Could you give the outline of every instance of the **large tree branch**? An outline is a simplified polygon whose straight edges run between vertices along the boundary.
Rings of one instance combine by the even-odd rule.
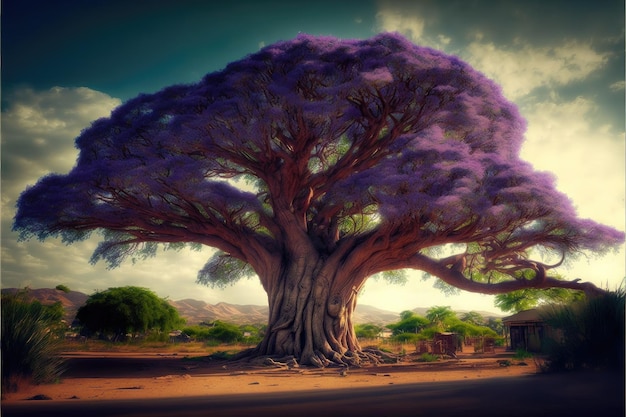
[[[588,282],[579,282],[579,279],[568,281],[562,280],[552,277],[541,275],[542,270],[545,274],[545,269],[540,269],[537,273],[534,279],[511,279],[513,280],[494,283],[487,283],[475,281],[468,279],[456,268],[450,262],[450,257],[443,260],[435,260],[420,254],[416,254],[411,259],[407,267],[420,270],[430,274],[457,288],[467,291],[485,294],[498,294],[505,293],[526,288],[536,288],[540,289],[553,288],[563,288],[577,290],[581,290],[590,295],[595,295],[605,292],[593,284]]]

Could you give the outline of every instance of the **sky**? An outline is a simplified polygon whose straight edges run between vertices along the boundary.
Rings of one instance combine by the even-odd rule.
[[[49,172],[67,173],[78,158],[73,139],[96,118],[108,116],[113,108],[141,93],[151,93],[173,84],[193,82],[276,41],[292,39],[301,33],[349,38],[369,38],[380,32],[399,32],[415,43],[456,55],[500,84],[506,97],[517,105],[529,124],[521,156],[538,170],[552,172],[557,178],[557,188],[570,197],[581,216],[625,231],[624,1],[620,0],[576,1],[547,0],[341,1],[316,0],[266,1],[122,0],[6,0],[2,2],[1,227],[1,287],[51,288],[61,284],[86,293],[129,284],[148,288],[172,300],[192,298],[214,304],[220,302],[267,305],[267,297],[256,279],[244,280],[221,291],[196,284],[196,274],[213,252],[209,247],[199,252],[161,252],[157,257],[108,270],[103,263],[92,265],[88,261],[98,241],[90,240],[67,246],[57,240],[18,242],[12,227],[16,198],[27,187]],[[359,303],[397,312],[418,307],[449,306],[455,310],[498,311],[493,296],[468,293],[446,296],[418,272],[411,272],[406,286],[390,285],[383,281],[369,280],[360,296]],[[618,251],[599,258],[590,253],[555,271],[570,279],[578,278],[615,290],[626,276],[624,245]]]

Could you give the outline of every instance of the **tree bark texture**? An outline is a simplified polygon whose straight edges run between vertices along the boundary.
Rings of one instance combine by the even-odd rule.
[[[329,263],[312,254],[286,261],[281,272],[282,275],[268,291],[270,313],[266,335],[254,352],[256,356],[284,357],[293,356],[302,364],[322,367],[333,363],[338,364],[357,365],[364,356],[353,329],[352,315],[356,306],[357,296],[357,288],[345,288],[337,283],[349,283],[347,277],[337,277],[338,270],[333,270]]]

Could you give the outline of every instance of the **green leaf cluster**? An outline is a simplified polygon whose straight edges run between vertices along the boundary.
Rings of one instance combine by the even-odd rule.
[[[255,272],[249,264],[220,251],[218,251],[211,257],[205,265],[198,273],[196,283],[208,286],[212,288],[216,288],[223,289],[234,284],[243,278],[249,278],[255,275]]]
[[[495,295],[495,306],[506,312],[518,312],[534,308],[538,306],[549,304],[558,304],[563,305],[584,299],[584,292],[575,290],[571,290],[563,288],[553,288],[543,289],[528,288],[501,294]]]

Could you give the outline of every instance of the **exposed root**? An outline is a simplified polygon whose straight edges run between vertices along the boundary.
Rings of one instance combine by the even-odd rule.
[[[336,367],[345,368],[357,368],[365,366],[376,366],[385,363],[396,363],[399,356],[371,347],[358,351],[347,351],[343,354],[333,351],[325,354],[320,351],[316,351],[308,357],[304,356],[299,359],[291,355],[287,356],[263,355],[259,355],[255,349],[249,349],[238,353],[232,359],[228,360],[228,366],[232,367],[236,367],[237,365],[279,368],[290,370],[302,366],[312,366],[318,368]]]
[[[375,347],[367,347],[363,349],[363,353],[374,359],[376,359],[378,364],[387,363],[398,363],[400,356],[392,353],[384,352],[379,349]]]
[[[372,366],[377,366],[384,363],[394,363],[398,361],[396,355],[386,353],[376,349],[365,349],[360,351],[346,351],[343,355],[333,352],[331,359],[318,352],[317,351],[315,356],[311,361],[314,366],[323,367],[350,367],[357,368],[369,365]]]
[[[257,355],[254,349],[249,349],[239,353],[227,362],[229,367],[245,366],[268,367],[289,370],[303,366],[312,366],[316,368],[338,367],[339,368],[360,368],[364,366],[376,366],[385,363],[394,363],[398,361],[395,355],[383,352],[377,349],[366,349],[357,352],[353,351],[347,351],[342,355],[336,352],[326,355],[319,351],[315,351],[310,357],[297,358],[291,355],[282,357],[269,355]]]

